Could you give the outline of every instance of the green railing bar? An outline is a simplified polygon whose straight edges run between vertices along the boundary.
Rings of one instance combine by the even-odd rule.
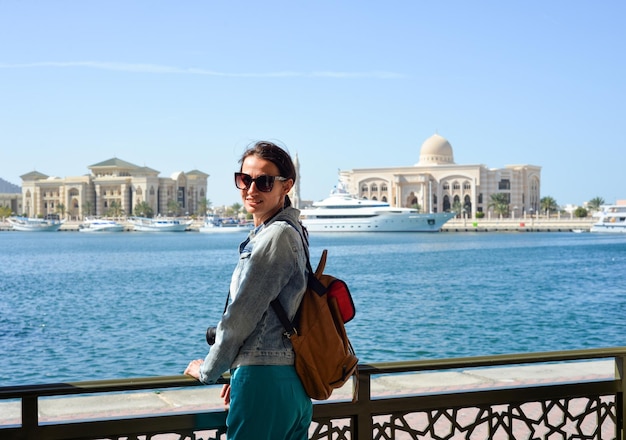
[[[511,365],[571,361],[581,360],[604,359],[626,356],[626,347],[612,347],[608,348],[561,351],[543,352],[523,354],[511,354],[457,358],[377,363],[359,365],[359,371],[371,374],[382,374],[447,369],[470,368]]]
[[[607,358],[626,357],[626,347],[612,347],[607,348],[533,353],[525,354],[511,354],[458,358],[391,362],[366,364],[359,364],[359,371],[370,375],[447,369],[470,368],[508,365],[600,359]],[[117,379],[46,384],[0,387],[0,399],[21,398],[29,396],[47,396],[120,391],[165,388],[203,386],[199,382],[192,378],[182,375],[172,376],[146,377],[125,379]],[[225,383],[229,381],[227,377],[217,383]],[[362,383],[359,388],[364,388]]]

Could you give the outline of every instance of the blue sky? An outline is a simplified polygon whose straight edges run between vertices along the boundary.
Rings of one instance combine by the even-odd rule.
[[[319,200],[336,184],[338,169],[415,165],[422,142],[436,132],[450,141],[457,164],[482,164],[495,169],[512,163],[542,166],[541,195],[554,197],[559,204],[580,204],[598,195],[608,202],[626,198],[623,174],[626,157],[626,25],[625,1],[343,1],[157,1],[78,0],[32,1],[0,0],[0,177],[21,185],[19,176],[33,170],[60,177],[88,174],[88,166],[114,157],[156,169],[164,175],[197,169],[210,174],[208,197],[215,206],[240,201],[231,179],[241,153],[251,142],[262,139],[277,141],[301,159],[301,198]]]

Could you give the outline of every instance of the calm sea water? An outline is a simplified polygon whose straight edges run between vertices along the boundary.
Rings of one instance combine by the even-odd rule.
[[[329,249],[327,272],[344,278],[350,286],[358,313],[347,329],[362,362],[406,360],[620,346],[625,344],[626,317],[626,237],[565,233],[481,233],[389,234],[311,235],[312,258],[318,258],[323,248]],[[221,314],[242,234],[215,235],[194,233],[126,233],[95,235],[67,232],[39,233],[0,232],[0,386],[12,385],[181,374],[189,360],[206,355],[205,328],[216,323]]]

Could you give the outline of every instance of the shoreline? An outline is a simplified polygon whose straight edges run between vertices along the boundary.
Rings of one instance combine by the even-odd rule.
[[[451,219],[442,226],[440,232],[575,232],[589,232],[590,228],[597,219],[589,218],[529,218],[485,219]],[[68,221],[63,224],[58,232],[78,232],[81,221]],[[203,224],[203,220],[195,220],[189,228],[185,232],[197,232]],[[0,222],[0,232],[19,232],[13,230],[11,226],[7,221]],[[123,232],[135,232],[132,225],[127,222],[122,222],[125,226]]]
[[[597,220],[593,218],[528,218],[486,219],[451,219],[442,227],[441,232],[576,232],[589,232],[590,228]]]

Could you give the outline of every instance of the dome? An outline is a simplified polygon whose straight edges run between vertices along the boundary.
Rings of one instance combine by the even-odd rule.
[[[170,176],[171,179],[175,181],[179,181],[178,180],[182,174],[183,177],[185,174],[185,173],[181,171],[179,171],[172,173]]]
[[[423,143],[421,147],[418,165],[449,164],[454,164],[453,151],[451,146],[447,139],[437,134],[434,134]]]

